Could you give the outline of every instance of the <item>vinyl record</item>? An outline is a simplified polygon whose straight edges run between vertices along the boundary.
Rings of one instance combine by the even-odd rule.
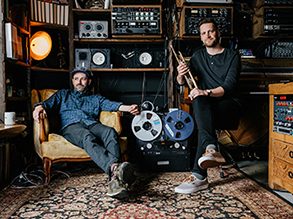
[[[160,117],[155,113],[151,111],[142,111],[141,113],[133,118],[131,126],[134,134],[137,138],[143,141],[151,141],[155,139],[161,134],[162,128],[162,121]]]
[[[182,110],[176,110],[171,112],[170,112],[165,116],[163,120],[164,122],[164,130],[167,136],[173,140],[177,141],[181,141],[187,139],[192,133],[194,129],[194,123],[193,119],[190,114]]]

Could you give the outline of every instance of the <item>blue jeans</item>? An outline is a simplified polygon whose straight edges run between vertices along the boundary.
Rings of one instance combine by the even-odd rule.
[[[106,173],[110,174],[110,169],[112,164],[120,161],[120,148],[118,139],[118,135],[114,128],[106,126],[100,123],[98,123],[88,126],[82,123],[76,123],[64,128],[61,133],[68,141],[77,146],[84,149],[89,155],[96,164]]]
[[[224,98],[218,98],[202,96],[198,96],[192,103],[194,117],[198,133],[198,141],[194,164],[192,172],[201,175],[204,179],[207,175],[207,170],[204,170],[199,167],[198,162],[199,159],[205,152],[207,145],[212,144],[216,146],[218,145],[217,141],[216,129],[225,129],[225,124],[234,122],[238,120],[240,115],[241,107],[240,103],[235,99],[230,97]]]

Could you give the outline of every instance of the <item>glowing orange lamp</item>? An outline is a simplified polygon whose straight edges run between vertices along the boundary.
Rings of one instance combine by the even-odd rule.
[[[30,42],[30,49],[31,57],[35,60],[42,60],[46,58],[49,54],[51,50],[52,46],[52,40],[50,36],[47,32],[43,31],[38,31],[31,37]]]

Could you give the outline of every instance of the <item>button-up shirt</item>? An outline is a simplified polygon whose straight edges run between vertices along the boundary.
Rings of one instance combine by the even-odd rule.
[[[235,91],[237,91],[239,79],[241,68],[241,61],[239,53],[231,49],[226,48],[222,53],[214,55],[209,55],[205,47],[203,47],[194,52],[190,61],[190,68],[193,73],[198,77],[198,84],[200,89],[209,89],[214,88],[220,86],[224,89],[225,95],[235,95]]]
[[[88,93],[82,93],[74,90],[63,89],[58,91],[49,98],[43,102],[41,104],[48,113],[51,111],[56,112],[59,114],[61,125],[61,129],[62,129],[72,124],[80,122],[84,123],[86,125],[91,125],[97,122],[97,120],[101,111],[117,111],[122,103],[120,102],[111,101],[102,96]]]

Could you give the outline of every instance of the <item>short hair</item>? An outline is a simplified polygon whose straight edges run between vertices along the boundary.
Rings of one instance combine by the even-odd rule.
[[[205,18],[201,20],[200,21],[198,24],[198,30],[199,30],[201,25],[208,23],[212,23],[217,30],[218,30],[218,25],[215,21],[214,19],[210,18]]]

